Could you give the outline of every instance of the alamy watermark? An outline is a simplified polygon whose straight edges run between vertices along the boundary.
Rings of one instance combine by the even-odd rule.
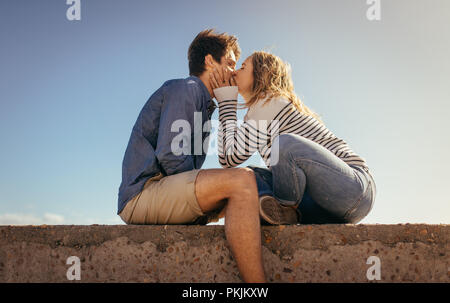
[[[66,0],[66,4],[71,6],[67,9],[66,14],[66,18],[70,21],[77,21],[81,20],[81,0]]]
[[[367,5],[370,5],[366,12],[366,16],[369,21],[377,21],[381,20],[381,0],[368,0],[366,1]]]
[[[268,121],[264,120],[249,120],[245,121],[239,120],[227,120],[222,123],[217,120],[208,120],[202,125],[202,112],[194,112],[193,118],[193,123],[183,119],[175,120],[171,125],[170,133],[176,133],[171,142],[171,151],[175,156],[186,155],[215,155],[222,158],[229,157],[248,157],[259,149],[268,146],[270,149],[270,165],[277,165],[279,157],[279,147],[278,140],[275,140],[279,133],[279,120]],[[203,139],[203,132],[208,132],[210,134]]]
[[[377,280],[381,280],[381,261],[379,257],[375,256],[371,256],[367,259],[366,264],[367,264],[373,265],[369,267],[366,273],[366,276],[369,281]]]
[[[66,18],[70,21],[81,21],[81,0],[66,0],[66,4],[70,6],[66,12]],[[381,20],[381,0],[366,0],[366,4],[370,6],[369,7],[366,12],[366,16],[369,21],[377,21]]]
[[[66,263],[67,265],[71,265],[68,269],[66,273],[67,280],[71,280],[69,281],[76,280],[81,280],[81,266],[79,257],[75,256],[71,256],[67,258]]]

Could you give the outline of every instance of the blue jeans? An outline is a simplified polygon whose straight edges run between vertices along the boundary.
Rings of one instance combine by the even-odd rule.
[[[270,169],[251,166],[255,173],[259,195],[269,194],[274,196],[284,205],[298,205],[297,209],[301,214],[302,218],[301,223],[306,224],[356,223],[362,220],[372,209],[376,195],[376,185],[371,175],[362,168],[355,166],[350,166],[327,149],[317,143],[298,135],[292,134],[283,134],[274,139],[271,156],[279,160]]]

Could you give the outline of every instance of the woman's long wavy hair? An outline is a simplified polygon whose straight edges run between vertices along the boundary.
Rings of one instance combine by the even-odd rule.
[[[250,99],[246,102],[245,107],[249,107],[261,100],[266,98],[283,97],[289,100],[293,106],[292,110],[297,110],[302,113],[312,116],[323,124],[320,116],[306,106],[296,94],[291,76],[291,69],[290,65],[277,56],[263,51],[259,51],[252,54],[253,73],[254,81],[252,89],[252,93]]]

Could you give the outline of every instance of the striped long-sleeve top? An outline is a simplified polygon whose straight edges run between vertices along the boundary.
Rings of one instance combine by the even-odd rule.
[[[348,164],[361,167],[367,171],[369,170],[365,160],[354,152],[345,141],[337,137],[323,124],[312,116],[300,112],[292,107],[290,101],[282,97],[276,97],[269,100],[260,100],[249,108],[243,122],[239,127],[237,123],[237,98],[238,92],[236,86],[216,88],[214,92],[219,105],[219,130],[218,147],[219,161],[222,167],[234,167],[246,161],[255,151],[259,152],[266,165],[270,168],[270,159],[272,143],[279,134],[296,134],[320,144]]]

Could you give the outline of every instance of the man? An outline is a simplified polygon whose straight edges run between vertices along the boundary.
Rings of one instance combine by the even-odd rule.
[[[203,141],[210,133],[203,131],[203,126],[211,117],[214,106],[212,99],[215,95],[208,80],[211,72],[225,68],[234,70],[241,51],[236,37],[225,34],[218,34],[211,30],[206,30],[199,33],[189,46],[188,55],[190,78],[167,81],[151,96],[142,109],[133,128],[123,161],[122,182],[119,189],[118,206],[118,213],[126,224],[192,224],[203,216],[223,210],[221,215],[225,214],[225,232],[242,278],[246,282],[266,282],[262,260],[258,193],[254,171],[248,168],[210,169],[200,170],[207,152],[203,148]],[[191,131],[190,136],[183,137],[183,144],[187,142],[191,153],[179,153],[175,137],[181,135],[172,129],[175,121],[188,121]],[[194,116],[202,119],[200,128],[194,126]],[[195,152],[198,148],[196,138],[202,138],[201,153]],[[224,87],[233,83],[223,83]]]

